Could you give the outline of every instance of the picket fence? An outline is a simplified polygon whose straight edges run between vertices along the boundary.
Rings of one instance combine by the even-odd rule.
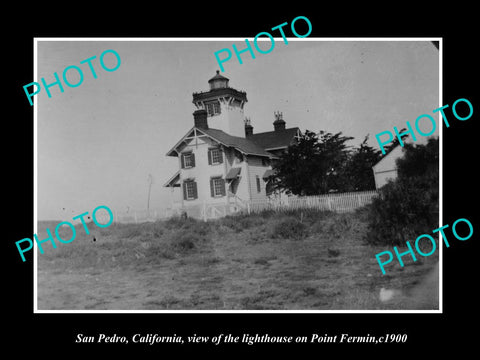
[[[176,215],[180,214],[179,209],[174,211],[170,209],[156,209],[154,210],[131,210],[127,212],[123,212],[113,211],[115,223],[134,223],[153,222],[159,220],[166,219]]]
[[[296,197],[296,196],[247,201],[238,201],[232,197],[230,204],[224,203],[207,203],[181,208],[162,209],[137,211],[131,211],[128,213],[114,213],[115,222],[126,223],[137,223],[153,221],[164,219],[184,214],[188,217],[200,219],[205,221],[230,215],[242,213],[245,214],[257,213],[263,211],[276,211],[280,212],[301,209],[312,209],[330,211],[341,213],[349,212],[371,203],[374,198],[378,196],[378,191],[365,191],[361,192],[336,193],[321,195]]]
[[[371,203],[374,198],[378,196],[378,192],[374,190],[374,191],[353,192],[345,193],[336,193],[321,195],[294,197],[287,197],[278,199],[274,199],[266,201],[252,201],[248,202],[246,211],[249,213],[267,210],[282,211],[286,211],[300,209],[311,209],[338,212],[339,213],[349,212]]]

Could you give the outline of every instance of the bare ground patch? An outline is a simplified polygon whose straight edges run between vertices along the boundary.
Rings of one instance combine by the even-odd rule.
[[[190,220],[183,222],[178,219],[147,224],[115,225],[100,231],[92,227],[92,236],[80,236],[69,244],[59,244],[58,249],[47,249],[45,254],[38,254],[38,309],[91,310],[191,310],[195,309],[224,310],[276,309],[281,310],[438,309],[438,302],[432,280],[428,280],[429,286],[419,286],[435,266],[438,259],[435,255],[423,259],[419,264],[407,261],[405,267],[391,266],[386,275],[382,275],[374,255],[388,248],[368,245],[362,239],[366,227],[358,214],[299,214],[232,217],[206,223]],[[389,301],[381,302],[378,295],[382,287],[400,289],[400,295]],[[296,215],[302,226],[276,227],[286,216],[290,223]],[[301,236],[289,236],[288,229],[306,232]]]

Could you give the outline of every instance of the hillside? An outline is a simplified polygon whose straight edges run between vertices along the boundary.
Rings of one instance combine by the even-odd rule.
[[[374,255],[389,247],[367,245],[363,238],[366,231],[365,210],[347,214],[312,211],[300,211],[285,213],[266,212],[249,216],[228,217],[205,223],[192,219],[173,219],[141,224],[114,224],[102,230],[89,223],[90,235],[85,235],[82,225],[77,225],[77,238],[70,244],[59,244],[57,249],[47,248],[45,254],[38,254],[38,309],[181,310],[271,310],[438,309],[436,280],[431,271],[439,260],[437,254],[416,262],[404,258],[406,265],[403,269],[397,264],[388,267],[386,275],[382,275]],[[388,301],[379,301],[380,288],[400,290],[401,294]],[[46,224],[39,223],[39,236],[43,236]],[[72,236],[67,227],[64,238]]]

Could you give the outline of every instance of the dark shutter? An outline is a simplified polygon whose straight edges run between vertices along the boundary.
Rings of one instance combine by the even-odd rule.
[[[193,152],[190,154],[191,160],[191,166],[194,167],[195,167],[195,156]]]
[[[184,163],[184,154],[180,154],[181,162],[181,167],[182,169],[185,168]]]
[[[218,150],[220,154],[220,162],[219,162],[220,164],[223,163],[223,159],[224,155],[222,150],[220,147]]]
[[[197,199],[198,197],[197,187],[197,183],[194,181],[192,182],[193,186],[193,191],[194,199]]]
[[[212,158],[211,154],[212,152],[209,148],[208,153],[208,164],[211,165],[212,165]]]
[[[226,190],[225,181],[222,177],[222,179],[218,179],[221,181],[221,192],[222,196],[225,196],[226,194]]]
[[[214,197],[214,187],[213,180],[211,177],[210,182],[210,187],[211,193],[211,197]]]
[[[187,200],[187,193],[186,182],[183,182],[183,190],[184,200]]]

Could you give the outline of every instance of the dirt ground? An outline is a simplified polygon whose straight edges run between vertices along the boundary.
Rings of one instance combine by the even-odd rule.
[[[271,228],[282,219],[276,218],[243,219],[240,227],[231,219],[207,223],[188,222],[188,224],[160,222],[152,224],[115,225],[100,231],[92,226],[90,236],[80,236],[81,228],[77,230],[77,237],[71,244],[58,244],[58,249],[46,249],[44,254],[38,254],[38,310],[292,310],[376,310],[389,309],[412,310],[438,310],[438,254],[414,261],[404,258],[405,266],[401,268],[398,262],[386,266],[387,275],[382,275],[375,257],[376,253],[392,249],[386,246],[370,246],[361,239],[365,224],[353,214],[337,214],[309,224],[308,233],[300,239],[284,238],[272,235]],[[393,298],[381,302],[379,294],[382,289],[395,292]],[[53,227],[52,223],[44,223],[38,228]]]

